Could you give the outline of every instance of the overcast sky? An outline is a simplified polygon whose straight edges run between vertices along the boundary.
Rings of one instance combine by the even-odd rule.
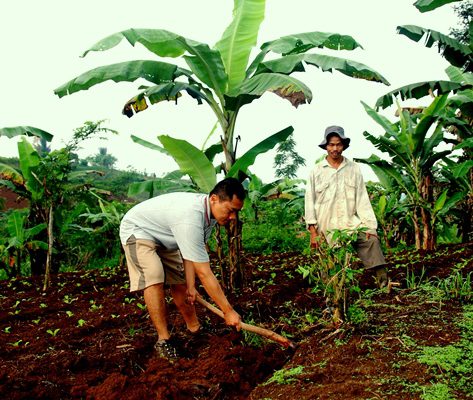
[[[215,118],[206,104],[199,105],[185,94],[177,103],[160,103],[129,119],[121,114],[123,104],[138,92],[139,83],[105,83],[60,99],[52,93],[58,86],[88,70],[100,66],[133,59],[158,59],[140,45],[133,47],[126,42],[107,52],[94,52],[81,59],[83,51],[110,34],[130,28],[162,28],[214,46],[231,19],[233,1],[215,0],[158,1],[86,0],[75,2],[60,0],[16,0],[2,4],[1,21],[0,127],[28,125],[46,130],[53,134],[52,149],[60,148],[71,138],[73,130],[87,121],[107,120],[106,126],[120,132],[106,141],[93,140],[85,144],[79,154],[84,157],[98,153],[98,147],[106,147],[118,160],[116,167],[123,169],[131,168],[161,175],[178,167],[170,157],[131,142],[131,133],[160,145],[157,136],[163,134],[185,139],[200,148],[215,122]],[[349,158],[369,156],[377,150],[361,134],[366,130],[374,134],[383,134],[382,129],[365,113],[360,100],[372,106],[378,97],[400,86],[426,80],[448,79],[444,71],[448,64],[437,52],[396,33],[396,26],[411,24],[433,29],[448,34],[449,28],[457,26],[457,19],[450,5],[422,15],[413,5],[414,0],[334,0],[330,1],[308,0],[267,0],[265,19],[260,29],[258,44],[289,34],[313,31],[334,32],[353,36],[365,48],[349,52],[329,52],[335,56],[345,57],[366,64],[380,73],[390,82],[390,86],[350,78],[338,73],[323,72],[308,65],[306,73],[295,75],[309,86],[314,94],[312,103],[293,108],[290,103],[269,92],[240,111],[235,134],[242,136],[239,155],[270,135],[290,125],[294,126],[297,151],[307,160],[307,166],[299,169],[299,177],[306,178],[313,162],[324,153],[318,146],[326,126],[335,124],[343,126],[353,143],[345,154]],[[266,182],[273,181],[274,151],[258,158],[252,170]],[[17,156],[16,140],[2,137],[0,143],[0,156]],[[368,166],[362,166],[365,179],[376,179]],[[394,120],[392,108],[385,114]],[[165,60],[185,66],[181,61]],[[426,99],[415,104],[428,104]],[[211,143],[219,141],[216,135]]]

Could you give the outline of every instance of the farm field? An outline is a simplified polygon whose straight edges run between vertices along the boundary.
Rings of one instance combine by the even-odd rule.
[[[457,270],[464,277],[473,272],[473,244],[441,246],[436,252],[411,251],[389,256],[392,280],[401,283],[390,290],[374,290],[369,276],[365,273],[360,280],[361,295],[354,294],[357,307],[350,320],[338,327],[332,326],[324,316],[324,293],[315,293],[296,268],[310,263],[309,257],[296,253],[284,253],[261,256],[245,254],[243,261],[249,277],[249,286],[244,292],[228,295],[245,322],[269,328],[297,343],[296,350],[286,349],[265,339],[243,332],[238,333],[226,327],[218,317],[197,304],[199,317],[212,323],[216,331],[206,336],[194,338],[185,332],[184,323],[174,306],[169,303],[169,320],[184,357],[172,364],[154,356],[153,348],[156,338],[140,296],[128,293],[126,268],[102,269],[58,274],[48,294],[41,293],[42,282],[28,277],[0,282],[0,398],[5,399],[281,399],[420,399],[433,387],[446,389],[441,384],[447,381],[452,399],[473,398],[471,383],[462,381],[463,377],[419,361],[424,346],[449,346],[460,349],[465,343],[464,329],[468,329],[473,342],[473,316],[465,322],[465,309],[472,314],[470,282],[469,297],[454,296],[453,285],[444,285]]]

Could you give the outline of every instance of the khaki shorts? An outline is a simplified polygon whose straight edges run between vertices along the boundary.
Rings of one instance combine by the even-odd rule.
[[[133,234],[128,240],[124,248],[130,280],[130,291],[142,290],[149,286],[161,283],[172,284],[185,284],[185,279],[183,261],[179,250],[167,250],[160,247],[154,242],[150,240],[140,239],[136,239]]]

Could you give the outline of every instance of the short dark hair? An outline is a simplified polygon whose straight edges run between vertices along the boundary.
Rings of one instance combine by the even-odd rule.
[[[228,200],[232,200],[234,195],[240,200],[244,201],[246,194],[245,190],[243,186],[238,179],[229,177],[231,178],[226,178],[219,182],[215,186],[210,193],[210,196],[214,194],[218,196],[220,200],[224,201]]]

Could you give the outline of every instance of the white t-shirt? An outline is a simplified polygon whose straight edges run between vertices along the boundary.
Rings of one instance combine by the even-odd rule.
[[[154,241],[159,245],[169,250],[175,250],[179,249],[184,259],[195,262],[209,262],[209,257],[205,248],[205,244],[209,238],[216,220],[211,219],[209,196],[205,194],[185,193],[169,193],[146,200],[136,205],[127,212],[120,223],[120,241],[124,246],[132,234],[138,239],[145,239]]]

